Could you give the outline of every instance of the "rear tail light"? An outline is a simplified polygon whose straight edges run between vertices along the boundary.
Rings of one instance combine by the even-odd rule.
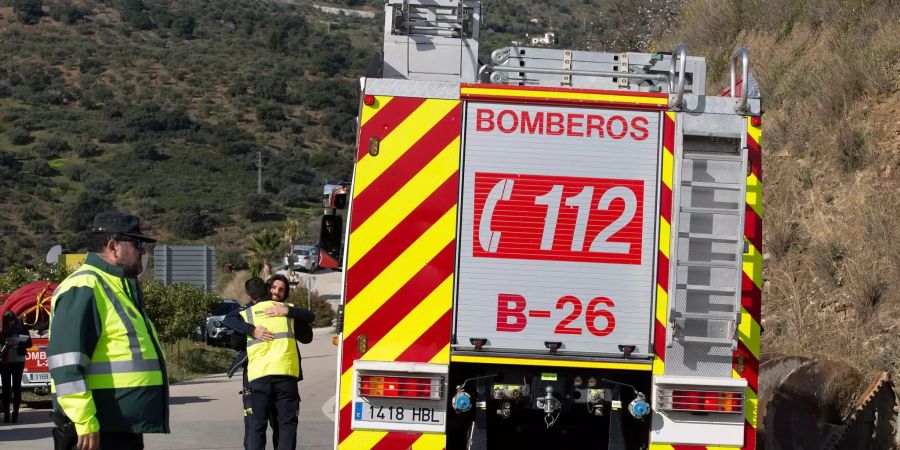
[[[443,399],[443,377],[413,376],[390,376],[382,374],[359,374],[358,395],[364,397],[402,398],[415,399]]]
[[[743,413],[743,393],[730,391],[673,389],[667,389],[659,388],[659,394],[658,409],[674,411],[679,411],[703,413]]]

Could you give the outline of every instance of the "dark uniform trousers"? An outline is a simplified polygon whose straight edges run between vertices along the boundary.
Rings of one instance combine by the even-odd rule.
[[[251,421],[253,409],[252,400],[252,391],[247,376],[246,364],[244,364],[243,377],[243,389],[241,393],[244,411],[244,438],[243,445],[245,450],[250,450]],[[274,405],[273,405],[268,414],[269,420],[272,430],[273,446],[277,449],[279,438],[279,431],[275,419]],[[245,353],[244,358],[247,358]]]
[[[254,450],[264,450],[266,445],[266,432],[267,422],[272,418],[277,429],[278,436],[276,450],[296,450],[299,406],[299,396],[298,379],[290,376],[265,376],[250,382],[251,392],[250,396],[253,414],[250,415],[250,430],[249,449]]]

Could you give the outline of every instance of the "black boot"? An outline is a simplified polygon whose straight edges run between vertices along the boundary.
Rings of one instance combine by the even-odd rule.
[[[18,418],[19,412],[17,408],[12,412],[11,421],[11,423],[18,423]]]

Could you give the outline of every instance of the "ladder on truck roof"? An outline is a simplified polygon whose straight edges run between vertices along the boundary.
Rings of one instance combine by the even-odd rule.
[[[479,82],[498,84],[526,86],[544,86],[610,90],[626,90],[638,92],[662,92],[671,94],[670,107],[676,110],[680,109],[684,93],[705,95],[706,67],[704,57],[687,57],[685,44],[681,44],[672,52],[644,53],[616,53],[580,51],[512,46],[496,50],[491,55],[491,64],[483,66],[479,72]]]

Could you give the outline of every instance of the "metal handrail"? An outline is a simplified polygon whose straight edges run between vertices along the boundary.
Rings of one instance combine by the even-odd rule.
[[[686,65],[686,47],[684,43],[680,43],[674,52],[672,52],[672,59],[669,74],[669,93],[676,95],[670,103],[670,107],[676,110],[680,109],[683,97]],[[675,84],[676,70],[676,61],[678,61],[678,80]]]
[[[733,54],[730,60],[730,97],[735,98],[736,81],[735,72],[735,63],[738,56],[741,56],[742,64],[741,78],[742,84],[741,90],[742,90],[740,99],[735,106],[735,111],[739,114],[745,113],[747,109],[749,90],[749,54],[747,49],[742,47]]]
[[[665,82],[669,82],[669,76],[662,74],[651,74],[629,73],[606,71],[576,70],[564,69],[551,69],[524,67],[493,66],[489,68],[494,72],[523,73],[549,74],[576,75],[607,77],[629,78],[660,81]]]

